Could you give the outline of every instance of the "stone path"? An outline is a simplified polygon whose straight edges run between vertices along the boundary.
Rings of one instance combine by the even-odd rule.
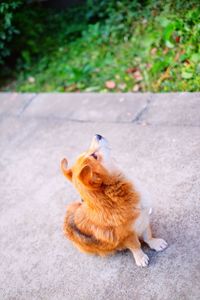
[[[200,93],[139,94],[14,94],[0,93],[0,261],[0,299],[26,300],[35,299],[49,300],[53,299],[92,300],[160,299],[165,300],[200,299],[200,125]],[[109,140],[119,164],[131,178],[136,177],[147,191],[153,203],[152,223],[155,234],[168,240],[169,247],[164,253],[155,253],[144,246],[144,251],[150,256],[150,266],[144,269],[136,267],[130,252],[126,251],[107,258],[94,257],[79,253],[62,235],[62,227],[66,204],[80,198],[60,172],[60,160],[66,156],[71,164],[76,156],[86,149],[95,133],[105,135]]]

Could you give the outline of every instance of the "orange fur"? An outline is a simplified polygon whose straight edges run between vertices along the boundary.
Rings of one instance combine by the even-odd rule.
[[[90,147],[89,150],[80,156],[72,168],[68,168],[66,158],[61,163],[61,168],[64,174],[73,184],[78,191],[83,201],[82,203],[78,202],[73,203],[68,206],[64,224],[64,233],[73,243],[77,247],[84,252],[102,255],[103,256],[114,252],[120,250],[128,248],[134,251],[141,248],[138,235],[133,229],[133,225],[140,215],[140,197],[138,193],[131,182],[125,178],[123,174],[118,170],[111,172],[102,164],[102,155],[98,154],[97,160],[90,154],[94,151],[94,147]]]

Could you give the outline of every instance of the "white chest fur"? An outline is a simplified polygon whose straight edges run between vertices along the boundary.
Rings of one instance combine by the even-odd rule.
[[[140,213],[139,217],[135,220],[132,226],[133,230],[139,235],[137,236],[141,236],[147,227],[148,227],[150,219],[150,215],[152,212],[151,203],[150,198],[147,192],[143,189],[142,189],[141,185],[138,181],[134,179],[134,186],[140,196],[140,203],[139,207]]]
[[[145,230],[148,226],[149,224],[149,220],[150,210],[147,208],[143,208],[140,210],[140,214],[138,218],[134,222],[132,226],[133,230],[137,233],[138,236],[141,236]]]

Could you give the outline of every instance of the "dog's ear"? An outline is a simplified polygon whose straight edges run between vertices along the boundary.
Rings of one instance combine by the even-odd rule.
[[[72,181],[72,171],[69,167],[68,169],[68,163],[67,159],[64,158],[61,162],[61,169],[63,173],[67,178],[68,180]]]
[[[91,188],[96,188],[100,186],[102,182],[102,180],[99,174],[98,174],[92,170],[91,166],[87,165],[83,167],[79,175],[79,178],[84,185]]]

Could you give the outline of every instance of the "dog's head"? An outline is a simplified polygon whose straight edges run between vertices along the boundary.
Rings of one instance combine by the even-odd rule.
[[[80,193],[82,189],[94,190],[98,190],[102,184],[108,184],[112,177],[117,171],[115,165],[111,156],[111,152],[108,141],[105,138],[98,134],[96,134],[92,140],[91,144],[88,150],[79,156],[72,168],[68,168],[68,163],[66,159],[63,159],[61,163],[61,168],[64,174],[75,186]]]

